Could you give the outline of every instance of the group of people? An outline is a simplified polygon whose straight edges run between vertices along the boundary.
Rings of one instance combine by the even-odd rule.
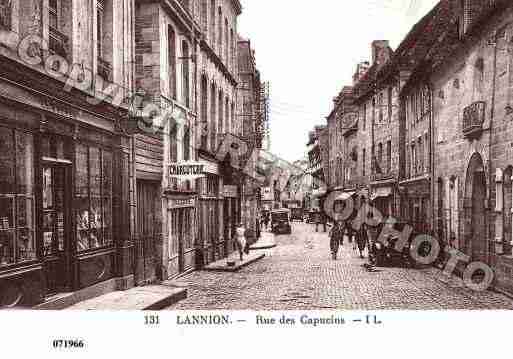
[[[352,227],[350,223],[343,221],[336,221],[329,233],[330,243],[330,248],[333,260],[336,260],[339,250],[340,246],[343,246],[344,242],[344,238],[347,237],[349,243],[353,243],[354,249],[358,249],[360,256],[360,258],[364,259],[364,252],[368,244],[368,236],[367,229],[365,224],[361,226],[357,231]]]

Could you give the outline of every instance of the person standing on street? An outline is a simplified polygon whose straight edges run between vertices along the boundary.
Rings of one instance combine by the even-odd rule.
[[[237,237],[236,240],[237,246],[241,262],[243,259],[243,253],[245,253],[247,249],[246,250],[247,242],[245,236],[246,229],[244,227],[242,222],[240,222],[236,229],[236,233]]]
[[[335,223],[329,234],[330,240],[330,247],[333,261],[334,260],[336,260],[339,249],[340,246],[343,245],[344,225],[340,222],[335,222]]]

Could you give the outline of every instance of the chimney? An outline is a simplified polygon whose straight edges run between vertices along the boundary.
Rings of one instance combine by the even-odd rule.
[[[459,14],[460,22],[460,35],[466,34],[480,18],[486,14],[489,10],[495,6],[497,1],[469,0],[459,0],[456,6],[458,10]]]
[[[357,84],[365,74],[368,70],[370,67],[370,65],[368,61],[358,63],[356,71],[353,77],[353,85]]]
[[[376,65],[380,66],[384,64],[390,59],[391,55],[391,51],[388,40],[376,40],[372,42],[372,58],[373,64],[378,64]]]

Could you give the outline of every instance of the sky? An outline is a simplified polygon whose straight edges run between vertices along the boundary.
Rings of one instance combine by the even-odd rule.
[[[256,53],[256,62],[264,81],[270,81],[270,112],[271,152],[291,162],[305,156],[308,133],[316,125],[326,124],[326,119],[333,107],[333,99],[345,85],[351,85],[357,63],[371,60],[371,41],[376,40],[389,40],[392,48],[396,49],[413,25],[417,22],[435,6],[439,0],[240,0],[243,7],[238,26],[239,32],[244,38],[249,38]]]

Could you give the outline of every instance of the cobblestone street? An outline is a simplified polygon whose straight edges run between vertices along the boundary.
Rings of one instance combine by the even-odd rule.
[[[321,310],[325,309],[372,310],[401,309],[422,310],[475,309],[513,309],[513,300],[493,292],[475,292],[456,283],[443,283],[438,277],[438,271],[431,269],[379,268],[377,272],[369,272],[361,265],[366,261],[359,259],[351,244],[345,243],[337,261],[330,260],[328,237],[326,233],[316,233],[313,225],[301,224],[294,224],[293,234],[289,236],[278,236],[276,240],[278,246],[269,252],[267,257],[243,269],[237,273],[219,273],[198,271],[180,279],[175,283],[188,288],[188,298],[169,308],[173,310],[211,310],[215,309],[244,310]]]

